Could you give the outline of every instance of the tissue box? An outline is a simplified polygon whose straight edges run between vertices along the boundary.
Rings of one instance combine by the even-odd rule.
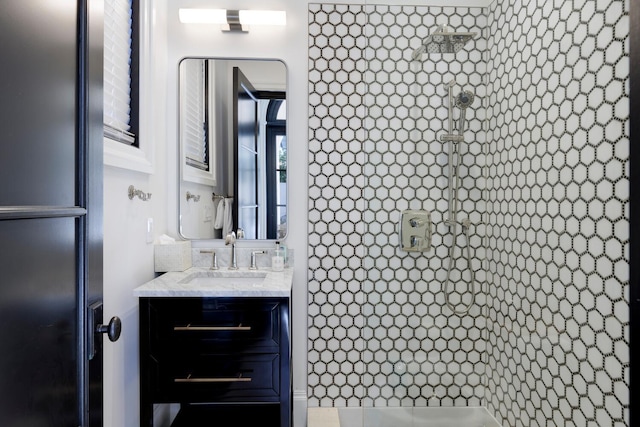
[[[182,241],[168,244],[158,244],[154,245],[154,260],[155,272],[183,271],[192,267],[191,246],[191,241]]]

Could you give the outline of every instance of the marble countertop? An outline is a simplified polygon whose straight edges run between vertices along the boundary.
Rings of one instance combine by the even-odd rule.
[[[212,270],[206,267],[193,267],[182,272],[168,272],[134,289],[133,294],[137,297],[290,297],[293,281],[293,269],[287,268],[279,272],[274,271],[270,268],[260,268],[256,270],[251,270],[244,268],[237,270],[229,270],[224,267],[218,270]],[[192,280],[207,277],[215,277],[224,275],[224,279],[216,278],[216,283],[204,283],[200,280]],[[257,276],[265,276],[253,280],[247,279],[247,276]],[[234,278],[240,278],[236,282]]]

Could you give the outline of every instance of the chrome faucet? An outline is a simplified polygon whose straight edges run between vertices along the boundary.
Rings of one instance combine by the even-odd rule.
[[[238,269],[235,244],[236,242],[236,235],[234,231],[232,231],[226,236],[225,241],[225,245],[231,245],[231,265],[227,268],[231,270],[236,270]]]

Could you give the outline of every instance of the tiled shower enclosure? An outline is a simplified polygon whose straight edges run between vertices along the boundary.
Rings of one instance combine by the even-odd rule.
[[[628,3],[624,1],[523,1],[494,1],[489,8],[309,4],[309,312],[308,397],[310,406],[371,407],[484,406],[503,426],[625,426],[628,422],[628,112]],[[448,203],[448,146],[438,138],[447,128],[446,82],[456,78],[455,92],[473,90],[477,98],[468,111],[469,129],[461,146],[459,219],[470,218],[472,259],[477,295],[469,313],[460,317],[447,309],[443,293],[450,245],[458,244],[458,255],[467,241],[461,236],[454,243],[445,222]],[[401,210],[430,209],[433,221],[433,250],[419,254],[399,251],[397,229]],[[422,61],[412,61],[411,52],[443,22],[456,31],[479,33],[457,54],[424,55]],[[460,306],[469,302],[465,258],[455,259],[451,300]]]

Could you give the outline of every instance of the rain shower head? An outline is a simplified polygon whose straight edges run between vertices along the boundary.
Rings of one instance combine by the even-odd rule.
[[[412,55],[413,60],[419,59],[423,53],[456,53],[470,40],[478,34],[474,32],[449,32],[447,25],[440,25],[436,31],[428,36],[423,42],[421,46],[414,51]]]

